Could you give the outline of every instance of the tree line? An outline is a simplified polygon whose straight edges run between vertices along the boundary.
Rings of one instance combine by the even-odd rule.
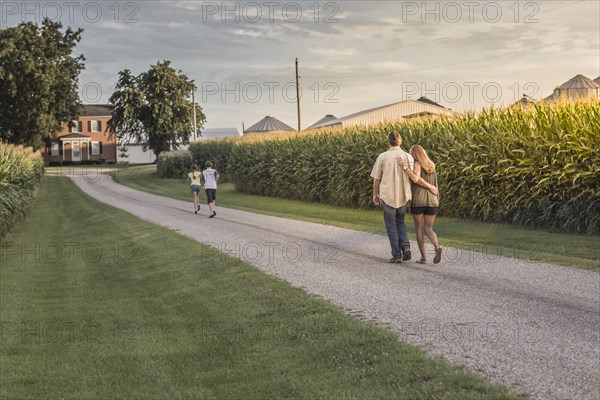
[[[17,26],[0,29],[0,123],[0,141],[30,146],[36,149],[43,148],[60,133],[62,124],[67,124],[81,113],[82,105],[78,95],[79,77],[85,66],[85,56],[73,54],[82,39],[83,29],[63,28],[61,23],[46,19],[39,25],[30,22],[22,23]],[[172,67],[168,59],[150,66],[149,70],[136,75],[128,69],[121,70],[114,91],[109,100],[113,112],[108,123],[109,135],[123,141],[134,140],[157,155],[183,144],[187,144],[191,133],[194,104],[189,100],[192,91],[196,89],[195,84],[183,72]],[[198,130],[207,120],[200,106],[195,105]]]

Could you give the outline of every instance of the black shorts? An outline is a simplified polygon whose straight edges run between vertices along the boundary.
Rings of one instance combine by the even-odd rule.
[[[205,189],[207,199],[207,203],[211,203],[215,201],[216,201],[216,189]]]
[[[438,207],[420,206],[412,206],[411,209],[411,214],[416,215],[422,215],[420,214],[429,215],[437,215],[438,211]]]

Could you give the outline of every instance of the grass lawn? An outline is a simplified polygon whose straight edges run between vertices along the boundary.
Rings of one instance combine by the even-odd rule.
[[[36,399],[41,398],[81,399],[134,398],[144,399],[317,398],[488,399],[515,399],[524,397],[490,384],[462,369],[428,357],[419,348],[401,343],[396,334],[354,319],[332,305],[265,274],[238,259],[203,251],[203,245],[176,233],[141,220],[86,196],[65,177],[43,183],[34,209],[10,237],[0,242],[0,323],[0,398]]]
[[[600,272],[600,237],[592,236],[555,233],[501,224],[485,223],[460,219],[440,217],[436,219],[435,229],[442,245],[506,256],[578,267]],[[378,209],[363,210],[246,194],[237,192],[232,184],[220,184],[218,192],[217,205],[259,213],[331,225],[385,235],[382,215]],[[191,199],[187,185],[183,180],[158,178],[155,167],[151,166],[132,166],[125,170],[110,173],[116,181],[136,189],[187,201]],[[415,239],[411,215],[406,215],[410,238]]]

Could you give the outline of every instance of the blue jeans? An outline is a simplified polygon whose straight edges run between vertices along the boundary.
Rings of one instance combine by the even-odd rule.
[[[405,222],[406,206],[403,206],[399,208],[394,208],[389,206],[382,201],[381,202],[381,206],[383,210],[385,226],[392,250],[392,257],[398,257],[402,256],[402,247],[410,245],[406,226]]]

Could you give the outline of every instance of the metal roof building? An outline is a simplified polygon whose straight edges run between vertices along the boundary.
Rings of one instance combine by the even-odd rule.
[[[369,109],[355,113],[336,119],[328,119],[321,123],[316,123],[309,129],[314,129],[337,126],[342,127],[365,126],[394,121],[426,117],[440,117],[438,116],[450,117],[455,116],[457,113],[438,104],[426,98],[422,97],[417,100],[407,100]]]
[[[314,129],[318,127],[324,126],[328,123],[332,121],[338,120],[338,118],[331,114],[328,114],[307,128],[305,129]]]
[[[206,129],[202,129],[200,136],[196,139],[199,141],[209,140],[212,139],[230,137],[238,137],[242,136],[237,128],[208,128]]]
[[[579,74],[555,88],[553,94],[543,99],[543,101],[548,101],[553,102],[565,99],[571,99],[571,100],[590,97],[600,99],[600,84],[580,74]]]
[[[338,119],[335,115],[329,114],[328,114],[307,128],[305,129],[314,129],[318,127],[327,126],[327,122],[328,123],[332,121],[337,121]]]
[[[523,94],[523,97],[519,100],[511,105],[510,107],[513,108],[527,108],[531,106],[534,106],[537,102],[533,99],[525,94]]]
[[[271,116],[267,116],[262,119],[250,127],[244,130],[244,134],[262,133],[282,131],[296,131],[295,129],[286,124]]]

